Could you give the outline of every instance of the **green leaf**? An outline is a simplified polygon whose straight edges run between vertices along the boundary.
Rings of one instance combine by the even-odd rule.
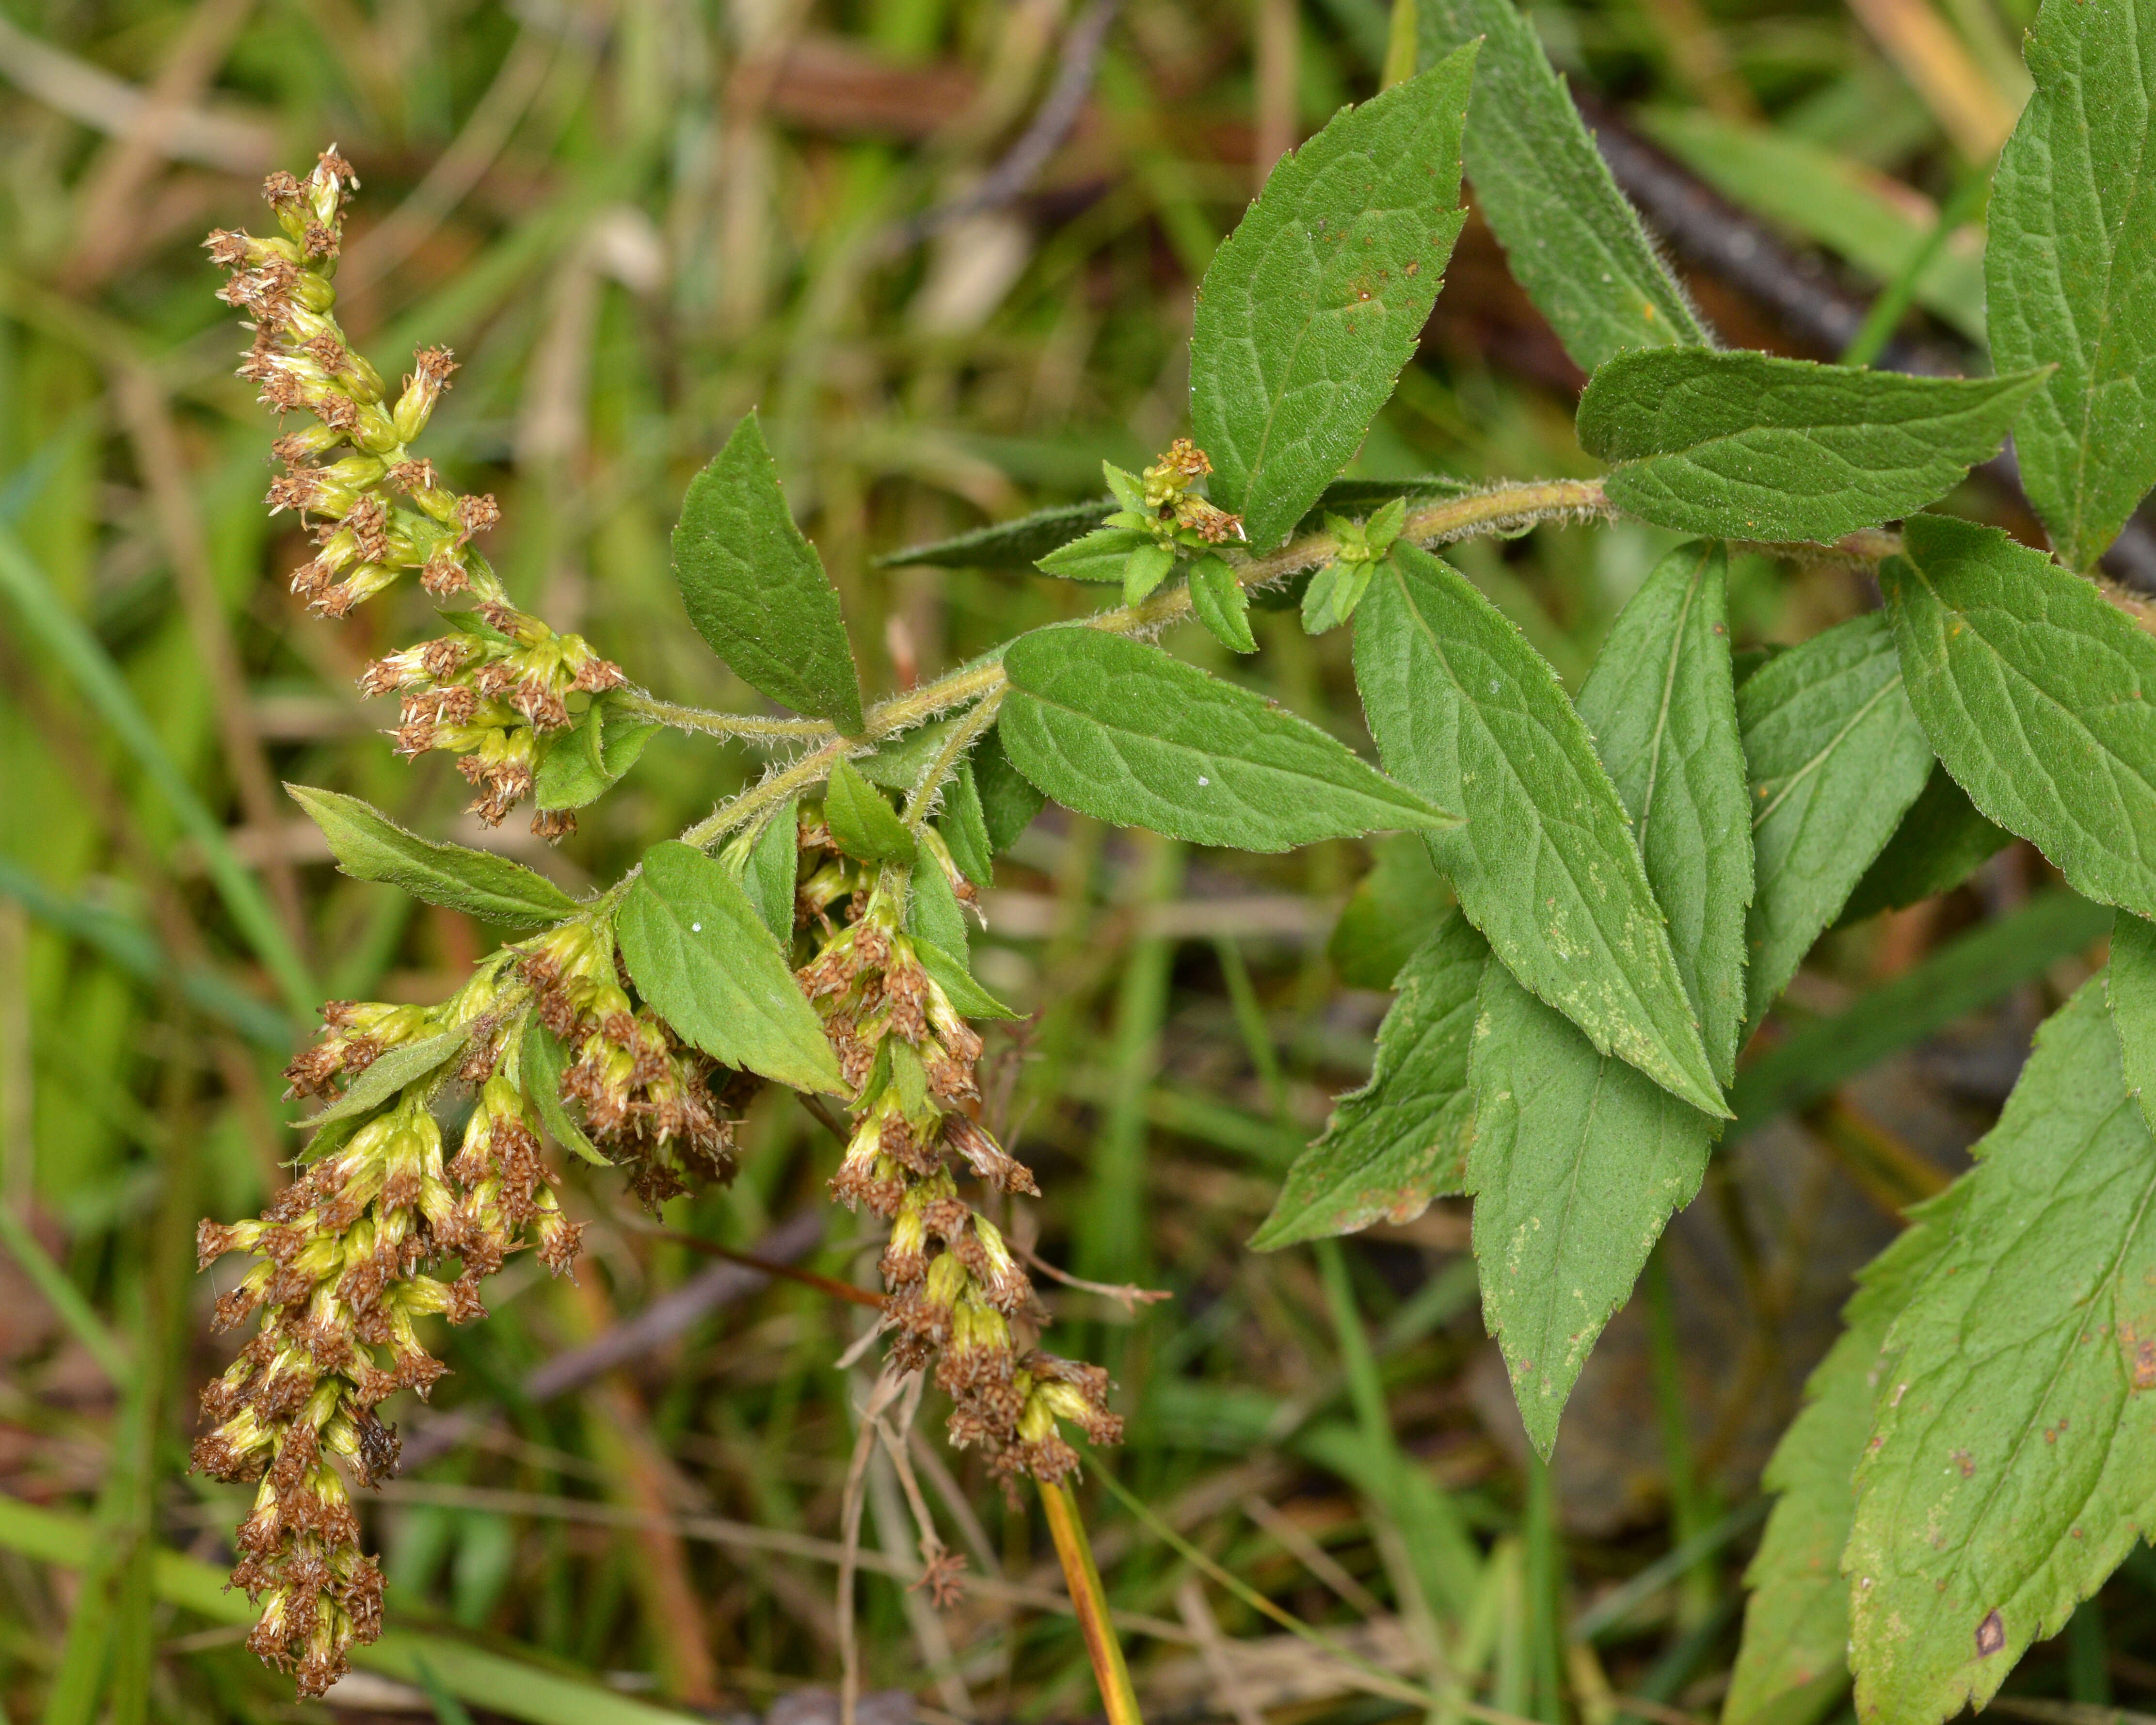
[[[1912,1224],[1859,1275],[1860,1288],[1844,1309],[1845,1331],[1805,1383],[1805,1404],[1779,1442],[1761,1479],[1763,1489],[1779,1495],[1745,1579],[1749,1589],[1742,1642],[1722,1715],[1722,1725],[1812,1725],[1847,1687],[1848,1585],[1839,1568],[1854,1514],[1854,1474],[1871,1429],[1875,1368],[1889,1328],[1949,1244],[1969,1189],[1965,1181],[1908,1213]]]
[[[1368,1084],[1337,1099],[1325,1131],[1291,1166],[1274,1209],[1249,1244],[1266,1251],[1317,1238],[1353,1232],[1381,1221],[1404,1222],[1422,1213],[1435,1197],[1458,1191],[1475,1122],[1467,1074],[1476,990],[1489,948],[1455,909],[1447,914],[1399,973],[1398,996],[1379,1027],[1373,1071]]]
[[[1943,767],[1935,765],[1924,788],[1908,811],[1887,845],[1852,892],[1838,919],[1837,926],[1847,926],[1883,911],[1902,909],[1953,889],[2010,840],[2011,835],[1984,817]]]
[[[1589,1042],[1579,1028],[1491,964],[1482,981],[1470,1079],[1476,1127],[1466,1169],[1487,1329],[1499,1341],[1528,1436],[1546,1459],[1553,1447],[1562,1410],[1597,1338],[1630,1290],[1669,1218],[1698,1192],[1717,1123]],[[1672,950],[1722,1084],[1730,1080],[1743,1007],[1743,934],[1753,861],[1744,771],[1728,658],[1724,555],[1719,545],[1690,543],[1662,559],[1614,622],[1578,703],[1633,826],[1650,888],[1670,917]]]
[[[1973,466],[1995,455],[2020,410],[2042,383],[2039,373],[1983,379],[1933,378],[1784,358],[1749,352],[1663,351],[1620,355],[1599,369],[1581,397],[1577,428],[1584,448],[1616,466],[1604,483],[1609,499],[1631,514],[1677,531],[1766,541],[1832,540],[1852,530],[1910,514],[1951,490]]]
[[[1009,848],[1045,806],[1046,796],[1012,765],[1004,747],[999,728],[991,730],[977,746],[970,765],[992,853],[999,853]]]
[[[984,893],[993,886],[993,852],[972,760],[963,761],[947,790],[939,829],[955,863],[971,883]]]
[[[1248,619],[1250,602],[1231,567],[1219,556],[1208,555],[1198,559],[1190,567],[1188,581],[1194,615],[1209,633],[1233,651],[1247,654],[1258,650]]]
[[[2027,36],[2025,54],[2036,87],[1999,159],[1989,202],[1986,272],[1992,355],[2001,369],[2057,364],[2016,433],[2021,481],[2062,560],[2076,569],[2093,565],[2156,480],[2156,438],[2150,435],[2151,394],[2156,394],[2156,306],[2149,289],[2156,262],[2156,62],[2148,49],[2152,18],[2142,0],[2045,0]]]
[[[2156,925],[2128,912],[2116,913],[2112,933],[2107,987],[2109,1006],[2120,1045],[2124,1083],[2153,1130],[2156,1130]]]
[[[598,1149],[562,1101],[561,1082],[567,1063],[565,1049],[534,1012],[526,1017],[520,1044],[520,1069],[524,1091],[531,1099],[547,1131],[560,1146],[595,1166],[611,1166],[611,1160]]]
[[[1629,813],[1654,896],[1666,916],[1676,964],[1699,1017],[1703,1040],[1720,1083],[1730,1084],[1745,1007],[1745,919],[1753,893],[1753,848],[1748,808],[1746,762],[1738,729],[1728,639],[1725,553],[1720,545],[1694,543],[1676,548],[1658,564],[1615,620],[1577,701],[1578,710]]]
[[[1850,620],[1775,657],[1738,688],[1737,706],[1750,776],[1756,891],[1748,920],[1748,1031],[1763,1018],[1820,933],[1831,924],[1924,785],[1932,765],[1931,749],[1910,708],[1884,618],[1875,613]]]
[[[974,980],[963,959],[917,933],[911,938],[923,969],[942,990],[961,1015],[970,1019],[1016,1020],[1024,1017],[993,996]]]
[[[690,619],[703,638],[743,681],[776,702],[832,723],[844,735],[858,735],[864,723],[859,682],[839,603],[816,552],[798,530],[785,502],[755,413],[742,418],[722,450],[690,485],[673,538],[674,570]]]
[[[1355,621],[1354,657],[1358,687],[1382,759],[1398,778],[1433,800],[1464,809],[1466,824],[1431,839],[1431,855],[1501,960],[1524,984],[1582,1027],[1599,1052],[1614,1053],[1697,1107],[1723,1114],[1719,1089],[1621,801],[1597,756],[1587,730],[1546,662],[1462,576],[1431,554],[1403,543],[1383,563]]]
[[[818,1016],[802,994],[783,952],[742,887],[724,867],[689,845],[669,841],[649,850],[616,916],[619,947],[639,990],[676,1032],[719,1061],[799,1089],[846,1094]]]
[[[1373,574],[1373,564],[1336,559],[1317,569],[1305,590],[1300,611],[1305,632],[1314,635],[1325,633],[1350,619],[1368,587]]]
[[[1564,1403],[1604,1326],[1625,1300],[1668,1218],[1697,1194],[1716,1130],[1715,1121],[1615,1058],[1599,1054],[1577,1026],[1522,988],[1502,964],[1491,962],[1482,977],[1470,1077],[1474,1125],[1464,1184],[1474,1197],[1473,1238],[1488,1330],[1499,1341],[1526,1430],[1539,1455],[1550,1455]]]
[[[1014,765],[1048,795],[1078,812],[1202,844],[1268,852],[1373,830],[1440,828],[1457,820],[1374,770],[1327,733],[1256,695],[1142,643],[1080,626],[1039,630],[1013,641],[1004,660],[1011,685],[998,726]]]
[[[534,801],[542,811],[582,807],[598,799],[634,766],[649,741],[662,727],[619,706],[610,695],[594,700],[568,733],[554,738],[535,775]]]
[[[1452,895],[1433,866],[1427,847],[1413,835],[1395,833],[1376,841],[1374,865],[1349,896],[1327,944],[1327,955],[1348,986],[1392,990],[1400,970],[1436,928],[1453,904]]]
[[[1119,506],[1111,499],[1050,507],[1007,523],[994,524],[937,541],[907,548],[875,559],[876,568],[924,564],[945,568],[1022,569],[1093,530]]]
[[[1127,567],[1134,554],[1154,547],[1153,535],[1142,528],[1101,528],[1036,559],[1036,566],[1044,572],[1061,579],[1086,582],[1122,583]]]
[[[906,926],[910,934],[931,941],[963,962],[968,957],[969,941],[964,915],[952,887],[940,862],[932,856],[924,856],[911,874]]]
[[[1430,70],[1336,116],[1322,132],[1281,162],[1207,271],[1198,299],[1190,350],[1194,435],[1214,464],[1209,494],[1224,507],[1240,512],[1251,547],[1263,552],[1281,542],[1354,453],[1420,337],[1465,215],[1458,206],[1460,148],[1476,49],[1468,44]]]
[[[459,1027],[391,1048],[371,1063],[336,1099],[300,1123],[308,1130],[371,1113],[408,1085],[428,1079],[458,1054],[470,1039],[470,1030]]]
[[[1125,563],[1122,574],[1124,601],[1127,605],[1137,605],[1158,587],[1175,565],[1176,555],[1173,547],[1150,542],[1131,552]]]
[[[1647,238],[1636,213],[1618,188],[1560,79],[1551,67],[1527,16],[1507,0],[1419,0],[1419,56],[1427,61],[1477,38],[1484,39],[1466,139],[1466,168],[1479,207],[1503,246],[1512,272],[1583,371],[1591,373],[1621,350],[1711,342],[1711,337]]]
[[[2085,897],[2156,916],[2156,643],[2083,579],[1995,530],[1942,517],[1922,516],[1906,523],[1903,555],[1888,559],[1879,571],[1912,702],[1939,758],[1989,819],[2031,841]]]
[[[1844,1569],[1851,1582],[1851,1645],[1858,1717],[1928,1725],[1989,1699],[2030,1643],[2054,1635],[2136,1544],[2156,1513],[2156,1430],[2143,1397],[2156,1381],[2156,1144],[2127,1093],[2100,976],[2045,1024],[1997,1125],[1979,1144],[1953,1237],[1889,1331]]]
[[[795,900],[798,862],[798,798],[790,798],[770,817],[742,857],[742,883],[759,917],[783,951],[791,951],[795,924]]]
[[[508,858],[453,844],[428,841],[402,828],[360,799],[316,788],[287,784],[286,790],[321,829],[342,871],[359,879],[389,883],[428,902],[468,913],[487,921],[526,926],[553,924],[578,912],[578,903],[543,876]]]
[[[846,854],[869,862],[911,863],[917,849],[912,835],[880,791],[872,785],[850,761],[842,758],[835,763],[829,775],[824,804],[825,817],[834,840]]]

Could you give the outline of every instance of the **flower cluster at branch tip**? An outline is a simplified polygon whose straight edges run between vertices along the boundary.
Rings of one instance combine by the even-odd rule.
[[[1138,507],[1156,529],[1173,526],[1179,543],[1188,545],[1194,542],[1214,546],[1243,538],[1240,516],[1216,507],[1192,488],[1213,471],[1209,457],[1188,439],[1178,438],[1164,454],[1142,471]],[[1127,510],[1134,507],[1119,486],[1113,487]]]
[[[290,507],[308,525],[319,548],[291,577],[292,588],[322,615],[338,618],[412,571],[436,600],[465,598],[472,610],[454,634],[389,655],[368,667],[361,685],[368,695],[402,694],[399,750],[449,749],[478,794],[471,809],[491,826],[528,792],[549,734],[571,724],[566,698],[620,687],[623,674],[575,635],[561,636],[514,605],[472,539],[500,518],[491,496],[460,495],[443,486],[430,461],[411,451],[456,367],[447,348],[423,348],[393,402],[378,372],[353,348],[332,314],[345,200],[357,178],[332,147],[304,182],[280,172],[264,188],[283,235],[267,239],[219,229],[206,243],[214,261],[230,273],[219,297],[249,313],[255,338],[239,369],[279,414],[307,411],[319,422],[279,437],[273,451],[286,467],[266,497],[273,513]],[[557,839],[575,826],[567,812],[541,812],[531,824],[540,836]]]
[[[819,928],[818,950],[798,976],[820,1014],[844,1079],[855,1088],[850,1141],[831,1189],[850,1208],[865,1207],[891,1224],[880,1268],[887,1290],[892,1362],[903,1371],[934,1367],[934,1382],[953,1399],[947,1429],[954,1444],[982,1448],[994,1474],[1008,1484],[1022,1474],[1054,1482],[1075,1470],[1078,1457],[1057,1426],[1067,1419],[1098,1444],[1120,1441],[1122,1424],[1106,1407],[1107,1373],[1020,1344],[1014,1326],[1036,1327],[1040,1313],[1031,1281],[994,1225],[959,1197],[953,1161],[985,1185],[1006,1193],[1037,1194],[1034,1177],[979,1124],[976,1068],[982,1041],[928,971],[899,921],[905,878],[870,875],[843,855],[816,861],[829,837],[819,815],[803,810],[798,917]],[[841,896],[848,899],[846,926],[834,926],[828,910]]]
[[[1137,605],[1164,580],[1187,553],[1198,552],[1201,560],[1215,555],[1212,548],[1243,536],[1241,517],[1219,508],[1193,489],[1213,470],[1208,456],[1186,439],[1177,439],[1167,452],[1137,476],[1104,461],[1102,474],[1120,508],[1106,518],[1102,529],[1078,543],[1125,555],[1121,572],[1127,601]]]
[[[201,1398],[208,1429],[194,1445],[194,1465],[222,1481],[259,1482],[255,1506],[234,1537],[240,1557],[233,1578],[262,1608],[249,1645],[262,1659],[294,1673],[302,1695],[319,1695],[346,1669],[349,1645],[373,1640],[380,1628],[382,1575],[358,1544],[358,1527],[336,1460],[366,1486],[395,1472],[399,1440],[373,1410],[398,1389],[426,1393],[446,1369],[420,1342],[415,1321],[438,1313],[459,1324],[485,1315],[477,1285],[528,1232],[542,1261],[559,1274],[574,1263],[579,1229],[562,1214],[539,1148],[519,1068],[515,1027],[522,1023],[522,991],[503,986],[504,961],[495,960],[440,1008],[331,1002],[322,1038],[286,1070],[295,1093],[331,1098],[396,1051],[456,1032],[439,1066],[316,1134],[315,1161],[254,1222],[200,1224],[198,1254],[204,1268],[229,1251],[248,1252],[257,1262],[216,1304],[216,1326],[229,1329],[259,1310],[260,1329]],[[451,1067],[480,1091],[455,1159],[449,1162],[429,1097]],[[463,1261],[454,1281],[427,1273],[451,1255]]]

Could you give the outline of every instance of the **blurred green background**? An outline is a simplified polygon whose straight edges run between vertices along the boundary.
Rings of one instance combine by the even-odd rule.
[[[336,873],[280,780],[354,791],[423,832],[497,846],[574,887],[608,879],[758,770],[740,749],[669,735],[560,849],[474,825],[445,760],[395,760],[355,674],[429,628],[416,591],[322,624],[285,590],[304,541],[262,507],[272,425],[230,371],[244,340],[196,244],[210,226],[264,226],[259,180],[335,141],[363,179],[338,284],[346,329],[392,378],[418,342],[452,344],[464,364],[425,446],[452,484],[500,497],[490,552],[521,601],[675,699],[756,706],[685,625],[669,574],[668,534],[684,486],[747,408],[760,406],[793,503],[839,586],[866,680],[881,693],[1085,604],[1085,593],[1020,572],[880,565],[891,549],[1097,491],[1102,457],[1135,466],[1183,430],[1191,288],[1271,161],[1378,82],[1392,23],[1381,0],[5,0],[0,6],[0,1704],[15,1722],[321,1718],[241,1649],[243,1606],[162,1550],[219,1566],[244,1495],[184,1473],[195,1389],[234,1344],[206,1338],[192,1224],[259,1208],[295,1147],[278,1077],[320,996],[437,1000],[501,933]],[[1763,1463],[1860,1264],[1953,1171],[2006,1094],[2035,1020],[2089,968],[2069,940],[1948,1003],[1963,1016],[1857,1075],[1835,1068],[1724,1154],[1582,1379],[1553,1469],[1533,1468],[1479,1315],[1462,1202],[1323,1250],[1244,1251],[1289,1159],[1367,1069],[1392,967],[1443,892],[1413,847],[1326,844],[1274,859],[1196,852],[1050,811],[1004,859],[976,950],[983,980],[1036,1017],[990,1043],[995,1107],[1046,1193],[1014,1225],[1057,1264],[1173,1295],[1134,1310],[1084,1290],[1055,1295],[1066,1347],[1112,1364],[1131,1441],[1094,1464],[1083,1496],[1150,1717],[1368,1721],[1422,1712],[1398,1682],[1449,1681],[1487,1717],[1671,1725],[1713,1716],[1732,1654]],[[564,1201],[593,1224],[575,1287],[515,1267],[492,1285],[489,1323],[443,1334],[442,1410],[400,1414],[424,1458],[367,1510],[397,1630],[326,1705],[348,1713],[631,1721],[691,1713],[829,1718],[845,1630],[834,1598],[846,1474],[872,1366],[839,1363],[865,1315],[813,1287],[752,1277],[653,1233],[613,1183],[577,1170]],[[1656,215],[1704,308],[1731,341],[1829,358],[1882,287],[1903,293],[1905,348],[1980,363],[1980,229],[1933,236],[1941,203],[1988,165],[2026,92],[2012,0],[1599,0],[1532,9],[1552,56],[1693,214]],[[1097,1704],[1045,1533],[942,1441],[934,1403],[867,1468],[856,1619],[863,1679],[927,1719],[1077,1719]],[[1591,472],[1569,429],[1578,378],[1471,221],[1424,342],[1353,471],[1489,478]],[[762,1099],[737,1187],[670,1205],[666,1228],[872,1283],[875,1243],[822,1196],[838,1146],[790,1101]],[[1458,546],[1456,560],[1572,682],[1669,536],[1627,525]],[[1831,935],[1768,1035],[1797,1035],[2018,909],[2045,873],[2017,845],[1951,895]],[[2056,1725],[2097,1725],[2113,1701],[2156,1702],[2156,1589],[2145,1550],[1997,1703]],[[1875,602],[1858,576],[1749,558],[1732,568],[1738,646],[1797,639]],[[1276,611],[1240,677],[1365,749],[1342,631],[1314,641]],[[1354,1650],[1358,1672],[1253,1611],[1101,1488],[1104,1470],[1213,1563]],[[915,1500],[969,1563],[968,1597],[939,1613],[920,1592]],[[2010,502],[1972,483],[1955,506],[2025,529]]]

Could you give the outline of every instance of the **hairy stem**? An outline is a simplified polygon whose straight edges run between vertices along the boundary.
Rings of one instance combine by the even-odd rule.
[[[958,722],[908,798],[903,816],[908,826],[918,829],[932,813],[935,798],[968,749],[994,721],[1001,703],[1000,691],[981,702],[962,722]]]
[[[682,833],[681,842],[706,849],[719,838],[828,776],[833,765],[849,751],[846,739],[835,739],[773,772]]]
[[[809,718],[783,718],[707,709],[663,701],[636,689],[618,691],[613,699],[619,707],[674,729],[716,735],[750,738],[829,739],[837,734],[828,721]]]
[[[1039,1484],[1044,1509],[1086,1644],[1109,1725],[1143,1725],[1123,1653],[1110,1619],[1109,1606],[1081,1516],[1067,1484],[1043,1480]]]

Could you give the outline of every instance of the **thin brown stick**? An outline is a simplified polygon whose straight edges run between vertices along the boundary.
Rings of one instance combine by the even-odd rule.
[[[1173,1290],[1147,1289],[1132,1285],[1111,1285],[1082,1279],[1064,1270],[1026,1247],[1019,1246],[1015,1249],[1034,1267],[1063,1285],[1115,1300],[1133,1315],[1138,1306],[1173,1299]]]
[[[880,1311],[887,1305],[885,1297],[850,1284],[690,1234],[642,1223],[633,1218],[617,1218],[617,1223],[626,1230],[676,1244],[697,1253],[755,1269],[770,1276],[791,1280],[813,1288],[829,1296]]]

